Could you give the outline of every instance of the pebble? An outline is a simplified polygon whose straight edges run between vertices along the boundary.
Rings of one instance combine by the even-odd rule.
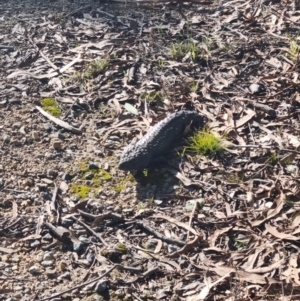
[[[120,141],[120,137],[118,136],[109,136],[109,139],[113,141]]]
[[[46,266],[53,266],[53,261],[51,260],[46,260],[48,261],[43,261],[42,260],[41,265]]]
[[[18,129],[22,126],[21,122],[15,122],[12,126],[13,129]]]
[[[19,130],[20,133],[24,135],[26,135],[25,128],[23,125]]]
[[[68,228],[68,227],[72,226],[74,222],[73,219],[63,218],[61,222],[63,226]]]
[[[11,138],[9,135],[5,134],[3,134],[2,139],[4,142],[9,142]]]
[[[94,261],[95,257],[96,256],[92,253],[88,253],[86,257],[87,260],[91,263]]]
[[[105,291],[107,288],[107,282],[105,280],[101,280],[97,282],[95,286],[95,290],[97,293],[101,293]]]
[[[44,129],[49,132],[51,131],[51,125],[49,124],[44,124]]]
[[[43,236],[43,239],[47,241],[52,241],[53,240],[53,236],[52,238],[51,234],[47,233],[47,234]]]
[[[32,131],[31,133],[31,137],[35,140],[39,140],[39,133],[36,131]]]
[[[58,150],[62,149],[62,144],[60,140],[55,139],[52,141],[52,145],[54,149]]]
[[[33,248],[40,246],[41,242],[40,244],[40,241],[36,240],[29,245]]]
[[[258,94],[265,91],[265,87],[261,84],[251,84],[249,88],[252,94]]]
[[[51,252],[46,252],[43,257],[43,261],[51,261],[53,258],[53,256]]]
[[[126,215],[132,215],[133,213],[133,209],[131,208],[126,208],[128,209],[123,209],[122,212]]]
[[[65,138],[65,137],[62,133],[58,132],[55,132],[54,135],[54,137],[59,139],[64,140]]]
[[[180,248],[177,246],[169,244],[168,247],[168,252],[171,253],[178,251]]]
[[[37,266],[34,266],[30,267],[28,271],[32,274],[35,275],[33,274],[38,274],[39,272],[39,268]]]
[[[49,159],[53,159],[55,157],[53,153],[47,152],[46,152],[44,156],[45,156],[45,158]]]
[[[7,101],[11,104],[21,104],[21,100],[19,99],[10,99]]]
[[[45,201],[51,201],[52,197],[48,192],[44,192],[43,191],[42,196]]]
[[[89,172],[85,174],[85,178],[86,180],[90,180],[94,178],[94,174],[90,172]]]
[[[90,170],[95,169],[99,169],[99,166],[95,163],[90,163],[88,169]]]
[[[150,250],[154,250],[156,247],[158,242],[157,240],[149,239],[145,244],[145,249]]]
[[[52,277],[56,275],[57,273],[56,269],[51,269],[47,268],[45,272],[45,273],[48,277]]]
[[[61,180],[70,181],[72,179],[72,175],[71,175],[68,173],[64,174],[63,174],[61,178],[63,179]]]
[[[58,172],[54,170],[48,170],[47,173],[48,175],[54,178],[56,178],[58,174]]]
[[[22,144],[20,140],[21,139],[12,138],[14,139],[11,139],[10,143],[15,146],[21,146]]]
[[[58,280],[63,279],[70,279],[71,277],[71,275],[69,271],[64,272],[66,273],[61,274],[58,278]]]

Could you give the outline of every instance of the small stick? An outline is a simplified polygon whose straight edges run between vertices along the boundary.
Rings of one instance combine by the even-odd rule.
[[[93,279],[89,281],[66,290],[48,297],[47,297],[43,299],[38,300],[40,301],[44,301],[58,297],[64,294],[72,291],[76,289],[80,288],[97,281],[101,279],[112,272],[115,268],[119,267],[120,265],[116,264],[118,265],[115,265],[106,272],[100,276]]]
[[[86,224],[78,219],[76,217],[72,216],[72,219],[79,223],[80,224],[89,231],[97,238],[106,246],[108,246],[108,245],[99,233],[97,233],[91,228]]]
[[[149,226],[140,221],[136,221],[135,223],[141,228],[142,228],[154,235],[156,237],[170,244],[178,245],[182,247],[185,246],[186,243],[182,241],[173,239],[165,236],[160,233]]]
[[[274,149],[280,151],[293,153],[298,154],[300,154],[300,151],[296,151],[296,150],[280,148],[276,146],[259,145],[230,145],[230,147],[233,146],[231,147],[240,148],[253,148],[270,149]]]
[[[55,186],[52,198],[50,205],[50,208],[52,212],[56,212],[56,201],[58,190],[58,188],[56,184],[54,183]]]
[[[55,117],[45,111],[40,107],[39,106],[35,106],[40,112],[40,113],[53,122],[58,125],[72,132],[77,134],[81,134],[82,132],[82,131],[78,129],[73,127],[67,123],[58,118]]]

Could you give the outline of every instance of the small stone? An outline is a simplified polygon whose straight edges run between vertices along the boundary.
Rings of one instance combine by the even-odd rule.
[[[101,293],[105,291],[107,288],[107,282],[105,280],[101,280],[97,282],[95,286],[95,290],[97,293]]]
[[[19,99],[10,99],[7,101],[11,104],[21,104],[21,100]]]
[[[99,169],[98,165],[95,163],[90,163],[88,169],[91,170],[95,169]]]
[[[32,139],[37,140],[39,140],[39,133],[36,131],[32,131],[31,134]]]
[[[53,266],[53,261],[51,260],[46,260],[48,261],[43,261],[42,260],[41,265],[46,266]]]
[[[30,273],[34,275],[34,274],[38,274],[39,272],[39,268],[38,267],[34,265],[35,266],[30,267],[28,270]]]
[[[133,213],[133,209],[131,208],[126,208],[128,209],[123,209],[122,212],[126,215],[132,215]]]
[[[49,124],[44,124],[44,129],[48,132],[52,131],[51,130],[51,125]]]
[[[54,178],[56,178],[58,174],[58,172],[54,170],[48,170],[47,173],[48,175]]]
[[[56,269],[51,269],[47,268],[45,272],[45,273],[48,277],[52,277],[56,276],[57,272]]]
[[[69,271],[64,272],[66,273],[61,274],[58,278],[58,280],[63,279],[70,279],[71,277],[71,275]],[[75,300],[74,298],[73,301]]]
[[[15,122],[12,126],[13,129],[18,129],[22,126],[21,123],[22,122]]]
[[[158,241],[153,239],[149,239],[145,244],[145,249],[150,250],[154,250],[156,247],[158,243]]]
[[[52,197],[48,192],[44,192],[43,191],[42,196],[45,201],[51,201]]]
[[[48,252],[46,252],[43,257],[43,261],[50,261],[54,258],[53,257],[52,253]]]
[[[49,152],[46,152],[44,156],[45,156],[45,158],[49,159],[53,159],[54,158],[54,154]]]
[[[19,130],[20,133],[24,135],[26,135],[25,127],[23,125]]]
[[[95,255],[92,253],[88,253],[86,257],[86,258],[90,263],[94,263],[93,262],[95,258]]]
[[[2,139],[4,142],[8,143],[10,141],[11,137],[9,135],[5,134],[3,134]]]
[[[113,141],[120,141],[120,137],[118,136],[109,136],[109,139]]]
[[[58,132],[55,132],[53,136],[56,138],[63,140],[65,139],[65,137],[62,133]]]
[[[55,139],[52,141],[52,145],[54,149],[58,150],[62,149],[62,144],[60,140]]]
[[[41,242],[40,244],[40,241],[36,240],[34,242],[29,245],[33,248],[40,246]]]
[[[22,144],[20,140],[18,139],[12,138],[14,139],[11,139],[10,143],[15,146],[21,146]]]
[[[63,226],[67,228],[73,225],[74,222],[73,219],[63,218],[61,222]]]
[[[53,236],[52,238],[51,234],[47,233],[49,234],[44,235],[43,238],[44,240],[48,241],[52,241],[53,240]]]
[[[89,172],[85,174],[85,178],[86,180],[90,180],[94,178],[94,174],[91,172]]]
[[[70,181],[72,179],[72,175],[71,175],[68,173],[64,174],[63,174],[61,178],[63,179],[61,180]]]
[[[82,242],[75,242],[77,243],[73,243],[73,249],[75,252],[79,252],[83,249],[84,245]]]
[[[258,94],[265,91],[265,87],[261,84],[254,83],[256,84],[251,84],[249,88],[252,94]]]

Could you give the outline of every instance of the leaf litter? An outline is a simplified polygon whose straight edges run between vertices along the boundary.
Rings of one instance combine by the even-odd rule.
[[[1,2],[0,49],[0,125],[1,151],[0,166],[0,230],[1,300],[48,300],[60,298],[75,300],[143,300],[299,300],[299,169],[299,52],[299,8],[296,1],[185,1],[134,1],[112,0],[105,2],[27,1]],[[195,110],[207,117],[207,126],[218,135],[226,137],[226,148],[222,155],[201,156],[184,152],[182,146],[172,150],[166,166],[131,175],[117,169],[118,160],[124,146],[143,135],[151,126],[171,112],[182,109]],[[48,97],[56,100],[62,115],[56,118],[41,108],[41,100]],[[91,188],[86,199],[71,192],[72,184]],[[106,178],[97,179],[97,174],[107,174]]]

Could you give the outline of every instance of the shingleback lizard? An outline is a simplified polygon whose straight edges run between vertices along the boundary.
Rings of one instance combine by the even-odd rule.
[[[132,143],[125,147],[121,156],[119,164],[119,169],[128,171],[133,170],[139,170],[148,167],[150,163],[156,161],[154,160],[162,156],[175,141],[181,138],[187,126],[191,125],[198,127],[202,127],[204,122],[203,116],[193,111],[183,110],[169,115],[149,129],[149,130],[137,143]]]

